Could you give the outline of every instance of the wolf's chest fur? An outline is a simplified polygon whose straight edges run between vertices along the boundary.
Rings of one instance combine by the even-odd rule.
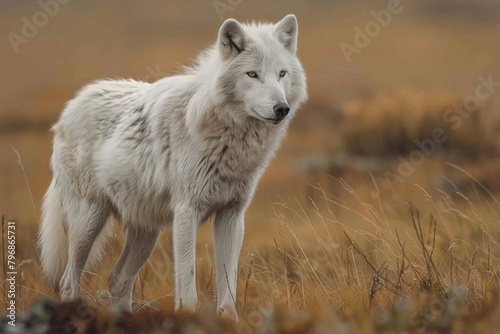
[[[236,127],[221,124],[220,128],[210,133],[202,132],[200,135],[204,144],[201,154],[201,163],[197,172],[201,174],[205,171],[210,175],[215,176],[219,175],[223,178],[235,179],[246,178],[255,173],[265,162],[267,154],[274,148],[269,145],[270,139],[274,136],[269,127],[256,124],[250,119],[246,126]]]
[[[280,132],[258,124],[254,124],[251,119],[243,127],[231,126],[220,122],[220,127],[212,127],[210,133],[202,131],[197,139],[204,143],[198,150],[191,155],[192,162],[186,165],[193,166],[188,176],[195,180],[192,187],[189,191],[195,194],[200,204],[207,207],[207,214],[231,203],[246,200],[242,196],[247,197],[249,192],[254,186],[268,162],[275,148],[268,143]]]

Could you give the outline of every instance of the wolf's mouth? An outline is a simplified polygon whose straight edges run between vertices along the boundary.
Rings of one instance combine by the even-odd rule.
[[[258,113],[252,108],[251,110],[260,118],[265,121],[270,122],[273,124],[278,124],[285,118],[268,118],[264,117]]]

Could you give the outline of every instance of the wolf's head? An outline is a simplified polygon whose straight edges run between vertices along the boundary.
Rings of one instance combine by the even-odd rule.
[[[242,111],[251,116],[273,124],[277,124],[291,117],[300,104],[306,100],[307,94],[305,76],[303,69],[296,56],[298,27],[296,17],[292,15],[288,15],[276,24],[256,24],[244,25],[233,19],[226,20],[220,28],[216,45],[222,58],[222,62],[217,82],[219,93],[223,95],[225,99],[238,105],[238,111]]]
[[[237,121],[244,121],[248,116],[268,124],[280,124],[287,123],[297,109],[307,98],[306,78],[302,67],[296,55],[298,26],[295,15],[288,15],[276,24],[241,24],[233,19],[226,20],[220,28],[217,41],[211,48],[200,55],[194,68],[188,69],[188,73],[194,74],[196,90],[187,106],[186,126],[193,135],[210,111],[219,112],[225,111]]]

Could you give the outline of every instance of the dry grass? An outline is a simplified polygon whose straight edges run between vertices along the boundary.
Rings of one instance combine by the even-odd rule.
[[[94,326],[104,333],[120,327],[126,332],[137,332],[139,328],[162,328],[165,322],[179,330],[189,331],[196,327],[201,332],[214,333],[232,331],[265,333],[275,331],[297,333],[313,328],[319,332],[330,332],[331,328],[362,333],[386,331],[446,332],[458,328],[474,328],[478,326],[494,326],[489,317],[499,313],[495,303],[498,295],[500,266],[499,223],[500,206],[494,197],[472,201],[463,195],[461,201],[455,202],[446,193],[434,190],[434,196],[426,192],[413,204],[372,196],[360,195],[344,181],[334,180],[341,189],[338,196],[333,196],[317,186],[321,201],[308,203],[276,203],[273,217],[267,218],[274,232],[262,237],[267,241],[246,239],[240,262],[237,306],[242,322],[235,326],[216,319],[213,306],[214,266],[212,246],[198,244],[197,268],[198,272],[199,310],[196,317],[175,316],[172,312],[172,293],[173,285],[170,253],[162,243],[142,271],[135,285],[136,314],[133,318],[109,311],[105,281],[111,259],[104,259],[104,267],[93,273],[85,273],[82,282],[82,293],[91,305],[59,305],[46,301],[34,305],[24,318],[56,326],[68,321],[78,326]],[[30,258],[35,263],[25,264],[20,275],[19,290],[22,294],[21,311],[26,311],[35,298],[52,295],[41,280],[36,258]],[[110,243],[111,257],[117,256],[122,237],[117,235]],[[6,301],[2,292],[2,309]],[[88,319],[81,315],[95,314]]]

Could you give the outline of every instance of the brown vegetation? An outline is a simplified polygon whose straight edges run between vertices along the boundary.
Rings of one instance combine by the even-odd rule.
[[[442,137],[446,138],[439,148],[438,155],[460,160],[469,159],[474,160],[483,157],[491,156],[495,151],[494,140],[498,134],[488,129],[498,128],[498,124],[491,124],[490,119],[480,107],[469,109],[464,104],[464,96],[448,93],[426,92],[409,87],[405,87],[386,92],[382,92],[368,98],[363,98],[347,103],[345,110],[347,121],[344,138],[345,147],[350,152],[357,155],[391,156],[406,155],[419,148],[417,143],[434,137],[433,131],[439,130],[443,133]]]

